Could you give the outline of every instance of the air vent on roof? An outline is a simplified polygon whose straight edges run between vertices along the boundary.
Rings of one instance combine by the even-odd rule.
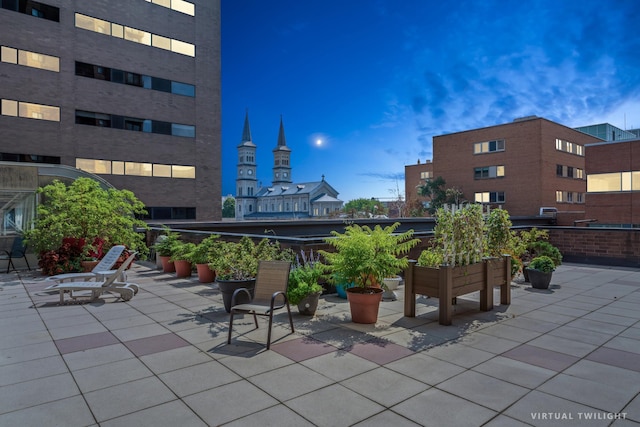
[[[273,192],[275,190],[272,188],[267,188],[268,193],[269,192]]]
[[[535,115],[529,115],[531,116],[526,116],[514,119],[513,122],[517,122],[531,120],[539,117]]]
[[[298,185],[297,186],[298,190],[304,189],[305,187],[305,185],[300,184]]]
[[[281,189],[284,191],[286,191],[290,188],[286,186],[282,186]]]

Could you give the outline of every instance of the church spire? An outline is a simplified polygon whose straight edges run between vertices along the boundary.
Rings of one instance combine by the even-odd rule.
[[[283,123],[282,115],[281,114],[280,120],[280,124],[278,140],[278,148],[282,147],[286,147],[286,141]]]
[[[291,169],[290,160],[291,150],[286,144],[283,121],[282,116],[280,118],[280,126],[277,147],[273,150],[274,156],[273,179],[273,186],[284,184],[286,187],[286,185],[292,182],[291,175]]]
[[[248,142],[252,141],[251,133],[250,128],[249,121],[248,110],[247,108],[246,112],[243,131],[242,138],[241,142]]]

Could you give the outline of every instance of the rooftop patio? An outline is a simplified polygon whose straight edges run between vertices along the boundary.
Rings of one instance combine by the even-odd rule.
[[[45,284],[38,272],[0,274],[0,425],[119,426],[291,425],[346,426],[356,425],[405,426],[539,426],[640,426],[640,270],[569,264],[557,268],[549,291],[535,290],[521,280],[512,282],[512,304],[484,312],[478,311],[478,294],[458,298],[451,327],[438,325],[437,299],[419,298],[416,318],[403,317],[403,286],[397,291],[398,301],[383,301],[377,325],[352,324],[347,301],[332,295],[323,296],[315,318],[294,315],[295,334],[290,334],[284,311],[277,315],[271,351],[265,350],[266,320],[259,318],[260,328],[254,331],[252,317],[237,317],[232,344],[226,345],[228,320],[217,286],[157,271],[154,263],[136,263],[127,278],[142,288],[129,303],[107,293],[96,302],[58,306],[59,295],[42,295]]]

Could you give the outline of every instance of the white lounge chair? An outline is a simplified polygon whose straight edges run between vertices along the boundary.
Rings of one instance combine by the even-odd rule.
[[[111,248],[94,268],[90,272],[70,273],[60,274],[48,277],[44,280],[59,283],[74,281],[106,280],[107,278],[116,273],[117,270],[113,269],[113,267],[120,257],[125,249],[125,245],[116,245]],[[124,271],[120,280],[124,282],[126,278]]]
[[[76,300],[80,297],[85,297],[88,295],[74,295],[73,292],[84,291],[91,291],[90,301],[97,299],[102,294],[106,292],[119,294],[120,298],[125,301],[129,301],[139,291],[139,285],[128,282],[120,282],[116,280],[128,267],[135,258],[136,253],[132,253],[113,274],[101,281],[85,281],[59,282],[45,288],[45,291],[59,291],[60,297],[60,304],[64,304],[64,295],[68,294],[71,299]]]

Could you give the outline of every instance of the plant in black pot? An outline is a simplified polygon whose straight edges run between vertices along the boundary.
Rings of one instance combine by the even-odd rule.
[[[291,270],[289,277],[289,285],[287,291],[287,296],[290,303],[298,306],[299,314],[312,316],[315,314],[323,288],[319,283],[323,275],[324,270],[321,264],[313,256],[313,252],[307,258],[303,251],[302,256],[302,261],[298,259],[298,261]]]
[[[293,260],[293,253],[289,250],[282,250],[278,242],[273,242],[266,238],[255,244],[253,240],[247,236],[243,236],[239,242],[230,242],[220,241],[214,242],[210,251],[211,259],[209,265],[216,273],[216,282],[222,294],[225,310],[230,313],[231,303],[231,298],[235,290],[239,288],[246,288],[253,298],[253,294],[259,261],[264,260]],[[247,303],[251,301],[236,300],[238,304]]]
[[[555,263],[549,256],[540,256],[532,259],[527,268],[530,282],[533,288],[540,289],[548,289],[552,276],[553,272],[555,269]]]

